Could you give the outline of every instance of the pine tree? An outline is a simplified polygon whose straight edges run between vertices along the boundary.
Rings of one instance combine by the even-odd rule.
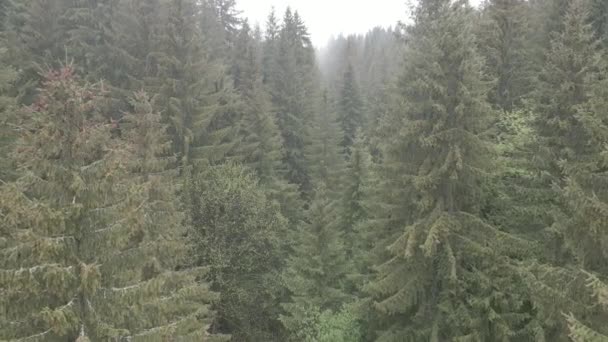
[[[8,54],[13,68],[20,71],[18,80],[15,85],[20,103],[30,104],[35,100],[38,84],[41,79],[40,75],[47,65],[57,66],[59,62],[65,62],[67,52],[65,48],[67,41],[67,28],[62,22],[68,4],[66,0],[51,1],[39,0],[27,1],[11,0],[6,4],[7,18],[5,24]]]
[[[278,21],[274,7],[273,7],[266,21],[266,28],[264,38],[263,61],[263,76],[264,84],[271,85],[274,79],[274,73],[276,69],[276,65],[278,56],[278,44],[280,29]]]
[[[172,123],[171,128],[175,152],[180,155],[180,165],[197,165],[207,163],[214,164],[223,161],[236,144],[236,124],[240,113],[238,101],[221,65],[206,58],[206,51],[198,24],[200,9],[198,3],[193,0],[172,0],[167,3],[161,19],[163,26],[157,42],[160,48],[156,58],[158,73],[148,81],[152,92],[160,94],[159,103],[167,120]]]
[[[117,86],[130,92],[134,92],[143,89],[153,92],[158,92],[159,88],[153,81],[160,71],[158,58],[162,56],[162,47],[159,43],[162,26],[162,17],[165,7],[160,0],[135,0],[131,1],[122,1],[118,3],[118,10],[113,11],[116,18],[113,23],[113,29],[115,36],[115,46],[117,56],[114,57],[115,61],[121,65],[121,83]]]
[[[580,107],[584,105],[589,101],[590,91],[589,81],[593,82],[594,76],[599,69],[599,57],[596,52],[595,43],[589,26],[586,22],[586,12],[582,3],[577,0],[572,0],[572,5],[564,19],[564,31],[557,35],[551,43],[551,48],[547,53],[546,62],[539,79],[539,85],[536,97],[536,110],[538,114],[535,124],[535,128],[540,140],[539,145],[538,159],[541,168],[551,176],[554,182],[560,186],[565,186],[564,181],[564,167],[569,168],[567,161],[576,159],[579,154],[588,152],[589,134],[582,119],[591,117],[581,112]],[[563,243],[563,235],[565,231],[559,227],[562,222],[569,221],[566,213],[553,218],[556,226],[551,229],[554,239]],[[572,184],[569,189],[574,190],[576,185]],[[592,156],[587,154],[588,158],[597,158]],[[601,122],[597,122],[589,125],[596,125]]]
[[[262,66],[259,57],[258,47],[251,34],[248,24],[245,21],[236,42],[233,73],[236,91],[240,94],[243,105],[242,117],[239,121],[239,132],[240,142],[235,152],[234,158],[255,170],[262,186],[267,187],[270,197],[277,200],[281,205],[283,214],[293,223],[298,221],[301,217],[302,204],[299,199],[298,189],[293,185],[288,183],[285,176],[285,168],[282,162],[282,156],[283,150],[282,141],[270,99],[262,80]]]
[[[343,212],[341,216],[341,223],[344,236],[344,244],[347,260],[351,260],[355,279],[360,277],[361,268],[356,265],[362,265],[365,258],[365,253],[369,248],[362,233],[356,228],[366,220],[368,214],[364,206],[365,197],[370,175],[371,157],[368,152],[360,129],[352,148],[351,154],[344,177],[345,178],[342,197],[343,203]],[[358,290],[360,290],[360,281],[353,279],[354,283],[359,283]]]
[[[608,43],[608,5],[605,1],[597,0],[589,0],[590,2],[589,14],[591,18],[591,22],[595,36],[595,39],[599,40],[602,43],[603,47],[606,47]]]
[[[605,175],[605,147],[608,140],[608,125],[603,114],[608,106],[606,100],[605,61],[597,51],[598,44],[591,26],[588,22],[588,11],[587,2],[572,0],[564,18],[564,31],[554,39],[543,78],[546,91],[538,127],[547,143],[547,150],[556,161],[554,171],[559,178],[557,183],[563,211],[556,213],[552,230],[563,243],[566,255],[572,255],[576,265],[586,271],[595,273],[605,278],[608,274],[606,247],[608,236],[605,232],[606,208],[608,200],[600,191],[608,184]],[[589,327],[597,326],[604,335],[608,333],[602,322],[606,316],[598,313],[584,320]],[[573,340],[580,340],[582,332],[573,327],[577,322],[574,315],[568,317]],[[597,285],[602,283],[595,277],[591,287],[597,290]]]
[[[480,48],[486,60],[486,74],[492,78],[493,84],[493,89],[490,93],[489,99],[492,104],[498,108],[507,111],[511,111],[516,107],[520,107],[523,99],[530,91],[532,70],[530,69],[528,39],[529,29],[527,23],[528,19],[525,15],[525,11],[528,10],[528,4],[520,0],[490,0],[482,12],[484,21],[480,28]]]
[[[312,185],[305,158],[305,147],[308,142],[308,130],[307,123],[312,121],[317,90],[317,82],[314,58],[314,52],[306,29],[299,15],[295,14],[288,8],[285,14],[279,37],[276,60],[276,66],[268,82],[273,103],[277,112],[277,123],[283,139],[284,149],[283,161],[286,167],[288,182],[297,185],[303,194],[310,193]]]
[[[235,0],[206,0],[202,2],[203,21],[202,22],[202,30],[206,44],[209,48],[209,52],[214,60],[228,59],[232,56],[235,43],[240,27],[242,23],[237,9]]]
[[[308,222],[299,227],[293,232],[294,238],[293,252],[287,263],[283,279],[290,293],[290,298],[288,302],[282,304],[285,314],[281,316],[281,321],[290,334],[290,340],[297,341],[316,341],[318,335],[319,315],[325,311],[336,312],[349,300],[348,296],[344,291],[346,271],[345,267],[346,263],[342,239],[342,234],[339,227],[337,202],[331,200],[322,183],[316,190],[315,195],[307,215]]]
[[[605,154],[605,145],[608,140],[608,124],[603,116],[608,104],[605,99],[606,89],[605,75],[598,72],[606,73],[602,57],[594,51],[596,44],[590,27],[585,22],[588,13],[584,3],[579,0],[573,0],[565,19],[565,31],[554,42],[548,70],[560,72],[562,86],[553,89],[558,90],[555,95],[564,97],[565,103],[557,99],[559,107],[550,107],[551,112],[546,112],[545,117],[551,124],[555,123],[552,129],[553,153],[565,179],[562,189],[569,209],[563,218],[556,221],[565,235],[566,243],[576,256],[580,266],[588,270],[598,271],[608,275],[604,262],[608,256],[601,252],[608,236],[603,232],[604,210],[608,199],[597,193],[608,181],[603,175],[606,167],[603,158]]]
[[[490,165],[490,147],[481,134],[486,128],[493,112],[485,102],[484,84],[481,80],[482,66],[476,52],[469,7],[466,1],[422,0],[415,11],[414,26],[409,30],[410,47],[406,57],[406,66],[399,83],[402,106],[393,115],[398,116],[398,126],[390,129],[398,132],[398,137],[384,147],[385,164],[403,166],[398,171],[413,190],[409,196],[416,199],[417,211],[408,225],[388,247],[392,255],[386,262],[378,267],[378,274],[368,288],[377,300],[375,305],[385,326],[378,335],[377,341],[507,340],[522,327],[527,315],[521,314],[522,298],[512,293],[522,282],[510,264],[510,257],[523,254],[530,246],[516,237],[502,232],[483,221],[480,216],[479,199],[482,194],[481,186]]]
[[[69,66],[58,71],[49,73],[37,102],[28,110],[24,125],[30,129],[20,131],[20,137],[13,154],[22,176],[13,183],[3,184],[0,198],[2,249],[0,280],[2,284],[0,338],[12,340],[70,340],[81,339],[104,340],[126,338],[136,340],[160,339],[167,336],[180,336],[208,340],[204,320],[212,315],[205,303],[213,299],[212,293],[197,283],[197,268],[179,272],[181,249],[179,216],[171,200],[171,189],[164,177],[157,173],[165,164],[161,158],[166,145],[163,141],[162,127],[141,96],[137,114],[130,116],[135,132],[125,141],[113,137],[113,128],[100,114],[104,109],[103,90],[92,86],[81,86]]]
[[[15,138],[15,127],[13,125],[16,118],[14,114],[17,100],[11,93],[13,89],[14,84],[18,77],[18,73],[10,66],[6,58],[7,52],[5,45],[5,41],[0,38],[0,180],[7,181],[14,170],[9,161],[8,156]]]
[[[360,96],[357,82],[352,64],[349,64],[346,69],[343,79],[339,102],[339,121],[344,135],[340,144],[343,148],[346,154],[350,155],[351,151],[350,150],[354,143],[356,136],[356,132],[364,126],[363,104]]]
[[[332,200],[337,200],[342,190],[343,183],[341,179],[345,172],[346,164],[339,148],[340,138],[342,134],[326,90],[320,105],[318,111],[310,128],[310,144],[306,150],[307,153],[306,158],[309,163],[309,170],[313,184],[318,185],[323,184],[327,193]]]
[[[116,41],[119,36],[115,26],[117,21],[119,6],[119,0],[81,1],[76,1],[66,12],[64,21],[68,27],[68,45],[70,56],[87,72],[87,76],[94,80],[105,79],[112,85],[119,86],[125,82],[124,77],[127,72],[127,66],[120,59],[121,52],[116,47]]]
[[[255,178],[244,167],[232,164],[213,167],[198,175],[194,176],[188,187],[187,200],[189,219],[193,229],[192,236],[197,243],[195,252],[198,262],[202,265],[210,265],[209,279],[212,283],[214,289],[221,291],[221,297],[217,305],[218,318],[213,327],[214,331],[227,332],[232,334],[235,340],[244,341],[283,341],[281,325],[278,321],[280,309],[278,303],[283,290],[279,279],[284,263],[282,254],[287,221],[280,213],[279,208],[268,199]]]

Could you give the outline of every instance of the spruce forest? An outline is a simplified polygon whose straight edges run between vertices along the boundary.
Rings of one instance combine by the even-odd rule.
[[[249,24],[233,0],[1,0],[0,5],[0,341],[29,342],[168,341],[307,342],[608,342],[608,0],[486,0],[477,7],[465,0],[414,0],[400,24],[389,22],[362,35],[338,36],[321,49],[314,46],[305,20],[294,7],[282,13],[271,11],[262,26]]]

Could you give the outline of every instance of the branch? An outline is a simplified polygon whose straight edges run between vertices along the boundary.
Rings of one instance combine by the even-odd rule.
[[[51,331],[51,329],[48,330],[39,334],[34,335],[17,340],[18,341],[25,341],[34,340],[38,340],[43,337],[50,333]]]

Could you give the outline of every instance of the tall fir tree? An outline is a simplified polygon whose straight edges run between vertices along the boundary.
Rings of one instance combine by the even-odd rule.
[[[256,172],[261,184],[267,188],[271,198],[278,200],[281,205],[284,215],[293,222],[297,222],[302,216],[298,190],[296,186],[287,182],[285,175],[286,171],[282,160],[283,148],[282,139],[276,123],[276,119],[267,89],[262,80],[262,62],[259,58],[260,51],[247,23],[245,21],[236,42],[233,70],[232,72],[236,90],[241,97],[243,104],[242,117],[239,122],[239,131],[240,143],[235,152],[235,158],[251,168]]]
[[[571,0],[564,19],[564,31],[553,40],[543,80],[554,80],[546,83],[544,89],[554,93],[544,98],[550,100],[551,105],[545,107],[539,120],[546,120],[545,124],[539,121],[539,129],[548,143],[547,148],[556,160],[560,178],[557,184],[563,210],[557,213],[552,230],[562,242],[566,252],[573,257],[577,266],[596,275],[590,286],[597,291],[600,280],[608,276],[606,245],[608,237],[605,231],[606,207],[608,200],[601,190],[608,184],[605,175],[606,166],[605,155],[605,147],[608,140],[608,123],[604,116],[608,103],[605,99],[606,95],[606,66],[604,56],[596,51],[600,42],[595,37],[592,25],[588,23],[589,9],[587,2],[577,0]],[[597,327],[603,335],[608,333],[603,323],[607,314],[596,313],[588,318],[578,317],[591,327]],[[572,326],[574,318],[570,317],[569,322]],[[557,73],[549,79],[550,73]],[[589,307],[588,311],[594,311],[593,307]]]
[[[69,54],[88,76],[93,80],[104,79],[110,82],[109,84],[118,86],[125,81],[121,80],[127,72],[125,63],[118,63],[120,54],[116,47],[116,40],[118,36],[116,29],[117,13],[119,9],[119,0],[103,0],[101,1],[77,1],[67,9],[63,20],[67,27]]]
[[[579,6],[574,13],[570,11],[564,17],[564,30],[555,36],[551,43],[551,49],[547,51],[546,62],[539,76],[539,84],[535,96],[536,109],[537,115],[534,125],[539,140],[538,145],[539,151],[536,159],[539,168],[548,174],[554,183],[560,186],[564,186],[563,162],[572,159],[577,154],[583,151],[587,142],[584,138],[585,134],[583,127],[577,120],[579,107],[588,102],[590,93],[588,82],[598,70],[598,57],[595,46],[595,41],[586,20],[586,13],[578,0],[572,0],[573,7]],[[554,214],[555,226],[550,229],[552,240],[563,247],[554,246],[554,253],[562,264],[568,260],[567,250],[564,250],[564,231],[558,227],[562,221],[567,219],[559,211]]]
[[[17,71],[9,66],[9,61],[7,61],[7,53],[6,42],[0,36],[0,180],[8,181],[12,173],[14,173],[14,169],[10,161],[9,154],[15,139],[16,133],[16,128],[14,125],[17,118],[15,112],[17,105],[17,100],[13,94],[14,85],[18,77]]]
[[[314,58],[314,51],[306,28],[299,15],[295,14],[288,8],[285,13],[281,30],[279,36],[276,59],[276,67],[273,71],[269,81],[273,104],[277,112],[277,123],[283,139],[284,149],[284,155],[283,160],[286,166],[288,181],[297,185],[303,194],[310,193],[312,185],[305,157],[305,147],[308,143],[309,128],[307,124],[312,121],[315,108],[315,98],[318,98],[318,81]]]
[[[67,27],[61,22],[70,3],[64,0],[54,1],[37,0],[24,2],[17,0],[12,0],[6,3],[7,20],[5,24],[8,54],[11,60],[11,66],[20,71],[15,85],[20,103],[31,104],[35,99],[41,75],[49,65],[55,66],[69,58],[69,54],[66,50],[67,42]]]
[[[213,295],[196,281],[202,270],[193,269],[178,271],[181,243],[179,215],[171,203],[172,195],[167,181],[154,172],[162,169],[163,134],[156,115],[149,112],[145,102],[132,117],[135,133],[124,141],[113,137],[113,127],[100,115],[104,107],[102,89],[80,85],[69,66],[58,71],[49,73],[37,102],[29,108],[22,124],[30,129],[22,130],[13,155],[21,175],[15,182],[3,184],[0,198],[2,247],[1,279],[2,284],[0,337],[11,340],[76,340],[102,340],[126,338],[140,341],[169,336],[181,336],[207,340],[205,320],[213,316],[206,304],[213,299]],[[158,215],[164,217],[159,221],[153,218]]]
[[[349,64],[346,69],[343,78],[339,101],[339,116],[338,118],[344,135],[339,145],[343,148],[346,155],[350,155],[351,151],[350,150],[354,143],[356,138],[356,132],[364,127],[364,121],[363,104],[355,74],[352,64]]]
[[[237,108],[239,104],[222,65],[207,58],[204,43],[199,25],[201,8],[198,2],[191,0],[173,0],[166,2],[161,19],[162,24],[161,33],[157,42],[160,48],[156,58],[158,72],[149,81],[153,92],[160,94],[159,101],[167,120],[171,122],[171,132],[176,153],[180,155],[180,162],[183,166],[222,162],[236,144],[236,122],[239,112]]]
[[[595,38],[600,41],[604,48],[608,47],[608,5],[605,1],[597,0],[589,0],[590,4],[589,13],[592,26],[594,33]]]
[[[155,93],[159,93],[159,86],[152,81],[158,76],[161,70],[158,59],[162,56],[161,35],[162,21],[165,5],[161,0],[135,0],[133,1],[120,1],[113,12],[115,16],[113,27],[116,54],[113,59],[121,65],[117,68],[121,70],[120,83],[113,85],[128,92],[135,92],[143,89]]]
[[[265,84],[271,86],[275,76],[274,76],[278,55],[277,48],[278,50],[278,43],[280,31],[280,26],[276,15],[275,8],[273,7],[266,21],[266,29],[264,35],[263,64],[263,79]]]
[[[346,263],[341,231],[339,226],[337,201],[332,201],[325,191],[325,184],[320,184],[317,188],[310,208],[307,213],[307,222],[293,231],[293,252],[288,260],[283,280],[290,294],[289,300],[281,305],[286,313],[281,316],[281,321],[290,334],[290,341],[318,341],[318,330],[320,314],[324,312],[337,312],[348,302],[349,296],[344,291],[347,271],[345,267]]]
[[[310,143],[306,149],[306,158],[310,165],[309,170],[313,184],[316,185],[324,185],[327,194],[333,200],[338,200],[343,187],[342,177],[345,173],[346,163],[339,147],[340,139],[342,133],[334,111],[333,106],[326,90],[324,92],[321,102],[318,107],[318,111],[315,116],[313,121],[310,126]]]
[[[523,255],[530,246],[516,237],[505,233],[486,223],[480,216],[479,201],[486,172],[490,166],[491,147],[482,135],[492,117],[492,111],[486,103],[481,62],[476,50],[471,21],[471,9],[466,1],[429,0],[420,2],[414,13],[414,26],[410,28],[408,37],[410,46],[406,56],[407,63],[399,84],[399,91],[403,99],[394,115],[399,126],[389,129],[398,131],[397,143],[385,146],[385,162],[390,165],[396,162],[404,166],[398,171],[413,191],[408,195],[416,199],[416,213],[388,248],[393,256],[378,268],[378,274],[368,288],[377,300],[375,305],[385,326],[378,334],[377,341],[507,340],[525,326],[526,314],[520,312],[524,303],[521,297],[512,292],[522,281],[511,265],[510,258]]]
[[[486,3],[482,13],[482,25],[480,25],[480,49],[486,60],[486,74],[492,78],[493,88],[489,95],[489,100],[496,108],[509,111],[521,106],[523,98],[530,93],[532,77],[532,70],[529,60],[530,55],[528,18],[525,14],[529,6],[525,1],[517,0],[491,0]]]

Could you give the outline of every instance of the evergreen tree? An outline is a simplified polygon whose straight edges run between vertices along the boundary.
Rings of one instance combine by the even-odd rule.
[[[539,148],[537,161],[540,163],[539,167],[550,176],[557,185],[565,186],[564,181],[569,175],[564,173],[564,167],[571,168],[566,163],[570,160],[576,159],[577,155],[588,151],[589,134],[582,121],[586,114],[580,114],[580,107],[589,102],[590,90],[589,81],[593,81],[598,70],[600,60],[595,47],[595,42],[589,26],[586,22],[586,11],[580,1],[573,0],[572,5],[564,20],[564,29],[551,43],[551,48],[547,53],[546,62],[539,78],[539,85],[536,96],[536,110],[538,114],[534,125],[539,138]],[[553,240],[562,245],[566,242],[562,223],[568,221],[567,214],[558,212],[553,215],[555,224],[551,231]],[[555,252],[562,259],[557,261],[562,263],[568,261],[568,256],[562,247],[554,246]],[[590,125],[596,125],[601,122],[596,122]],[[573,191],[573,187],[566,187]]]
[[[11,0],[6,3],[7,19],[5,24],[8,53],[11,61],[10,65],[21,72],[15,85],[20,103],[31,104],[35,99],[40,76],[47,65],[56,65],[70,57],[66,50],[67,36],[67,28],[62,21],[69,2],[64,0],[53,1],[39,0],[27,1]]]
[[[214,60],[219,59],[227,59],[231,57],[241,23],[241,19],[238,17],[240,13],[236,9],[236,0],[204,0],[202,3],[202,10],[203,14],[202,21],[202,30],[207,46],[209,46],[209,52]]]
[[[590,2],[589,14],[591,19],[591,22],[596,39],[600,41],[604,47],[608,46],[608,26],[608,5],[605,1],[597,0],[589,0]]]
[[[14,84],[18,77],[18,73],[8,65],[6,58],[7,50],[5,46],[5,42],[0,38],[0,180],[8,181],[10,174],[14,171],[8,157],[15,138],[15,129],[14,125],[16,117],[14,112],[16,107],[16,100],[11,94]]]
[[[200,8],[195,0],[172,0],[167,3],[161,19],[162,25],[161,34],[157,43],[160,47],[157,58],[157,74],[149,80],[150,88],[156,93],[160,94],[159,103],[167,120],[171,122],[171,132],[176,153],[180,156],[180,164],[185,165],[222,162],[236,144],[236,123],[239,116],[238,101],[229,83],[221,65],[206,58],[206,53],[198,24],[200,20]]]
[[[118,10],[113,11],[116,18],[113,23],[114,27],[116,55],[113,60],[120,65],[122,74],[120,78],[121,83],[117,85],[124,90],[133,92],[145,89],[155,93],[159,92],[159,85],[154,83],[154,78],[158,76],[161,70],[159,66],[159,58],[162,57],[161,34],[163,13],[165,6],[161,6],[161,0],[135,0],[118,2]]]
[[[235,158],[255,170],[262,185],[267,188],[270,197],[277,200],[281,203],[282,211],[287,218],[294,222],[301,218],[301,209],[302,205],[299,200],[298,188],[286,181],[285,170],[282,161],[283,146],[281,137],[276,122],[270,99],[262,80],[262,68],[257,47],[246,22],[241,30],[235,46],[235,52],[233,74],[236,90],[241,96],[243,107],[242,117],[239,122],[240,128],[239,133],[240,143],[235,152]]]
[[[348,296],[344,291],[346,271],[345,267],[346,263],[342,239],[342,234],[339,227],[337,202],[330,200],[322,183],[317,189],[310,208],[307,214],[307,222],[293,232],[293,253],[287,262],[287,266],[283,279],[290,293],[290,300],[282,305],[286,313],[281,316],[281,321],[290,334],[290,340],[297,341],[316,341],[318,336],[317,327],[319,323],[319,314],[326,311],[337,312],[348,301]]]
[[[314,63],[314,52],[306,28],[298,14],[294,14],[288,7],[283,20],[283,25],[280,32],[276,60],[276,67],[269,82],[272,101],[277,111],[277,123],[283,139],[284,147],[284,155],[283,160],[286,167],[288,181],[299,186],[300,191],[304,194],[310,193],[312,186],[305,157],[305,147],[308,142],[309,129],[306,124],[312,121],[317,95],[316,71]]]
[[[189,220],[193,228],[192,235],[196,242],[196,257],[200,265],[210,265],[209,279],[212,283],[214,289],[221,291],[221,298],[217,305],[218,319],[212,328],[216,331],[231,333],[236,341],[283,341],[281,325],[278,321],[280,309],[278,304],[282,291],[280,276],[284,262],[281,253],[284,249],[286,221],[282,216],[277,206],[267,199],[263,190],[258,187],[257,180],[242,167],[234,164],[229,164],[211,168],[193,178],[188,187],[188,202]]]
[[[351,151],[350,150],[355,141],[357,131],[362,128],[364,119],[363,114],[363,104],[359,92],[359,90],[354,71],[353,66],[349,64],[344,74],[339,103],[339,121],[344,135],[340,144],[343,148],[346,154],[350,155]]]
[[[29,109],[24,124],[30,129],[20,131],[19,141],[13,154],[22,176],[13,183],[3,184],[0,198],[2,247],[1,278],[3,291],[1,300],[0,337],[11,340],[70,340],[81,339],[103,340],[126,338],[140,341],[169,336],[180,336],[207,341],[205,320],[212,315],[205,303],[212,299],[211,293],[197,283],[198,269],[179,271],[181,249],[179,216],[172,204],[170,186],[162,176],[153,173],[163,169],[162,155],[164,147],[162,128],[141,97],[137,114],[132,115],[136,138],[124,141],[113,138],[112,128],[100,114],[104,107],[99,88],[80,85],[69,66],[55,72],[50,72],[37,102]]]
[[[540,119],[548,120],[539,127],[544,134],[551,128],[550,136],[543,134],[548,140],[550,150],[566,182],[560,182],[567,206],[565,215],[556,219],[556,229],[564,234],[566,243],[575,256],[581,267],[608,275],[608,270],[604,262],[608,256],[601,251],[605,249],[604,243],[608,237],[603,231],[604,207],[608,201],[598,190],[607,184],[604,176],[605,168],[605,145],[608,140],[608,125],[603,114],[608,106],[605,99],[606,89],[605,71],[603,58],[595,50],[597,42],[594,38],[590,26],[586,24],[587,8],[582,0],[573,0],[565,18],[565,28],[562,34],[553,41],[546,72],[557,72],[560,77],[553,78],[555,84],[547,83],[543,89],[556,92],[551,96],[552,105],[547,107]]]
[[[89,1],[77,1],[66,10],[64,22],[68,27],[68,43],[70,56],[87,72],[87,76],[94,80],[103,79],[108,80],[111,85],[120,86],[124,81],[123,77],[127,73],[126,66],[119,60],[120,52],[116,47],[116,40],[118,36],[115,26],[119,7],[119,0],[111,0]]]
[[[352,262],[354,267],[353,272],[358,273],[362,269],[354,265],[361,265],[365,253],[369,248],[365,241],[365,239],[357,229],[358,226],[367,219],[367,213],[364,205],[366,186],[368,186],[371,159],[361,133],[361,130],[357,135],[347,167],[344,178],[343,203],[343,212],[341,216],[342,222],[341,224],[344,235],[345,252],[348,260]],[[359,273],[354,276],[359,278]]]
[[[486,74],[492,78],[493,84],[493,89],[490,93],[489,100],[496,107],[506,111],[511,111],[516,107],[520,107],[523,99],[530,91],[532,70],[530,69],[529,60],[528,34],[529,30],[525,13],[528,8],[528,4],[520,0],[492,0],[487,2],[482,14],[484,21],[480,28],[480,48],[486,60]]]
[[[310,128],[310,145],[306,148],[307,156],[307,160],[310,165],[309,170],[312,180],[315,185],[324,185],[327,194],[333,200],[338,200],[342,187],[342,177],[345,171],[346,165],[344,158],[339,149],[340,138],[342,135],[334,112],[326,91],[325,91],[322,102]]]
[[[537,126],[546,142],[546,149],[555,160],[551,165],[556,175],[562,210],[555,213],[555,223],[551,228],[556,237],[563,245],[555,248],[564,248],[563,256],[572,256],[577,266],[605,278],[608,274],[606,263],[608,255],[604,252],[608,237],[605,231],[605,211],[608,200],[601,191],[606,185],[605,168],[605,148],[608,137],[608,124],[603,115],[608,107],[606,100],[605,61],[597,51],[598,42],[588,21],[588,7],[584,1],[572,0],[564,18],[564,30],[552,41],[552,48],[547,57],[548,62],[543,74],[545,83],[543,88],[546,92],[542,98],[541,116]],[[595,313],[589,317],[577,317],[590,327],[597,326],[604,335],[608,333],[604,326],[605,314]],[[574,314],[568,317],[573,340],[580,340],[583,332],[576,328],[577,322]],[[600,287],[600,278],[594,277],[590,287],[597,291]],[[586,311],[593,312],[595,306],[589,306]],[[600,341],[606,337],[591,339]]]
[[[410,47],[406,57],[407,63],[399,84],[403,104],[395,114],[401,122],[395,129],[399,134],[398,142],[385,147],[386,164],[402,163],[403,168],[398,170],[413,189],[410,195],[416,199],[417,211],[408,225],[389,246],[392,257],[378,268],[378,274],[368,288],[377,300],[375,306],[382,316],[385,327],[378,335],[378,341],[409,340],[413,341],[470,340],[507,340],[525,325],[526,315],[519,313],[523,304],[521,297],[512,293],[522,282],[508,260],[525,252],[528,245],[484,222],[480,215],[479,201],[484,174],[490,165],[490,147],[480,134],[487,128],[492,112],[485,103],[480,60],[476,53],[469,6],[465,1],[429,0],[420,2],[415,11],[415,24],[409,31]]]
[[[280,28],[274,7],[273,7],[266,21],[266,29],[264,37],[263,62],[263,78],[265,84],[269,84],[274,81],[273,77],[276,70],[276,66],[278,55],[278,43],[280,31]]]

